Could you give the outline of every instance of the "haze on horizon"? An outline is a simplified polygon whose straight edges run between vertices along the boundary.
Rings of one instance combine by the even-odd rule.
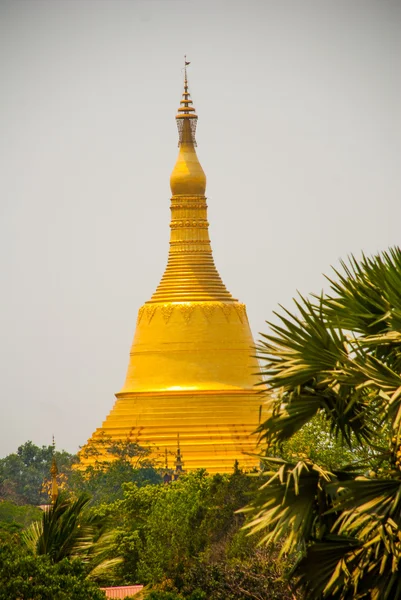
[[[138,310],[156,288],[166,264],[169,234],[169,177],[177,156],[176,110],[181,96],[183,54],[188,55],[190,89],[198,115],[198,155],[206,174],[210,229],[216,265],[229,291],[246,304],[255,339],[280,303],[289,308],[296,292],[319,292],[331,267],[350,254],[374,253],[400,243],[401,68],[401,2],[394,0],[294,0],[202,1],[162,0],[0,1],[0,95],[1,301],[1,394],[0,457],[30,439],[38,445],[49,444],[54,433],[58,447],[75,453],[106,417],[124,380]]]

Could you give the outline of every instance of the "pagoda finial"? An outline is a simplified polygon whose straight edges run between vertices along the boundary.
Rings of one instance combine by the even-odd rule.
[[[195,133],[196,131],[197,117],[188,89],[187,67],[191,64],[184,55],[184,89],[178,110],[178,113],[176,117],[179,136],[179,146],[183,143],[188,143],[196,146]]]
[[[206,181],[206,177],[197,157],[195,148],[197,144],[195,138],[196,127],[198,118],[193,105],[188,88],[187,67],[190,64],[184,56],[184,89],[176,117],[177,124],[179,135],[179,141],[178,145],[180,149],[177,161],[170,178],[170,185],[173,196],[185,196],[189,197],[198,196],[205,198]]]
[[[187,59],[186,55],[184,55],[184,94],[186,94],[188,93],[188,89],[187,70],[187,66],[189,66],[191,64]]]

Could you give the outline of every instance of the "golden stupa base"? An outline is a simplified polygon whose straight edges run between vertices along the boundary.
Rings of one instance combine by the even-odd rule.
[[[151,456],[160,466],[164,465],[166,450],[172,465],[177,449],[178,436],[185,472],[204,468],[210,473],[223,473],[232,472],[236,460],[243,470],[251,470],[259,466],[258,457],[248,455],[256,452],[257,438],[254,432],[258,424],[255,420],[255,415],[259,415],[263,398],[258,392],[249,390],[216,391],[136,393],[120,393],[112,410],[101,428],[97,429],[86,445],[85,450],[102,446],[104,451],[105,439],[111,443],[124,440],[135,442],[142,446],[151,448],[152,452]],[[80,458],[82,467],[93,465],[96,459],[90,452],[81,452]]]

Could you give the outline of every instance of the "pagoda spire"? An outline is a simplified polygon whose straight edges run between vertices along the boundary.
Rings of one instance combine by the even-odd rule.
[[[214,264],[208,228],[206,195],[206,177],[196,153],[195,131],[198,119],[189,90],[187,71],[188,63],[185,58],[183,94],[176,116],[179,137],[179,154],[170,178],[171,197],[170,248],[167,267],[160,283],[150,300],[149,303],[172,302],[218,301],[231,302],[236,301],[226,288]]]

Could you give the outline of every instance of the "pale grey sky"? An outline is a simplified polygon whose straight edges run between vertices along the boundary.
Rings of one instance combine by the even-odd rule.
[[[146,0],[4,0],[0,2],[0,132],[1,388],[0,457],[27,440],[48,445],[54,432],[58,447],[75,452],[103,421],[123,383],[138,309],[153,293],[166,264],[169,233],[169,176],[177,155],[176,109],[181,95],[183,54],[191,61],[190,88],[198,116],[198,155],[208,178],[209,218],[215,262],[229,291],[246,303],[255,339],[280,302],[288,307],[297,289],[304,293],[320,290],[331,266],[350,253],[372,253],[400,243],[401,75],[401,2],[388,0]]]

